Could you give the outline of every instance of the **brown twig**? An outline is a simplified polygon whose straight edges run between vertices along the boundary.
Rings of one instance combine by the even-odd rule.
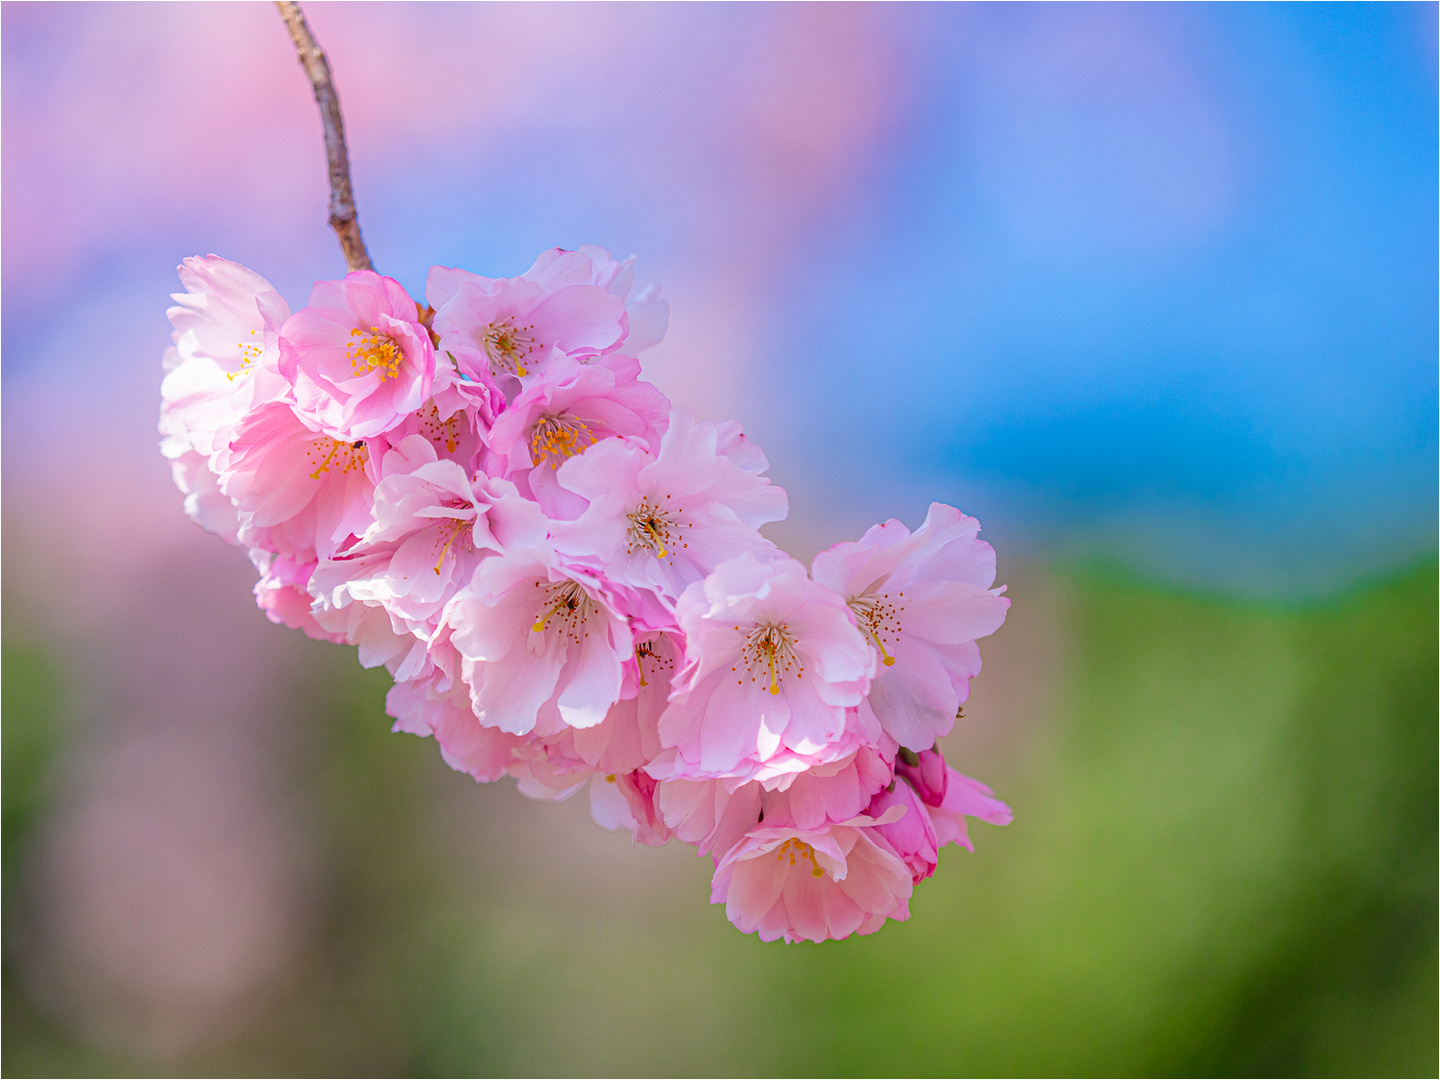
[[[340,107],[327,59],[307,25],[298,3],[293,0],[276,0],[276,5],[290,32],[301,64],[312,84],[322,119],[331,193],[329,223],[337,234],[350,270],[370,270],[372,265],[359,228],[351,184],[348,156]]]

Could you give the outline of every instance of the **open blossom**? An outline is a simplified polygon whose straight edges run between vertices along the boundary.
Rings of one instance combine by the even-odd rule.
[[[897,519],[872,527],[859,542],[840,543],[814,557],[813,577],[842,596],[882,662],[870,690],[868,702],[887,732],[911,751],[927,749],[952,728],[958,708],[968,697],[970,679],[981,670],[976,639],[994,632],[1004,620],[1010,601],[993,588],[996,555],[990,545],[978,539],[979,522],[950,507],[934,502],[921,528],[913,534]]]
[[[374,497],[371,524],[362,537],[320,568],[313,590],[331,604],[342,605],[352,599],[382,606],[415,629],[436,624],[444,604],[469,580],[485,557],[511,544],[544,538],[544,519],[534,504],[523,499],[508,482],[480,477],[472,480],[455,461],[437,458],[430,441],[418,434],[407,437],[384,456]]]
[[[650,446],[657,446],[670,416],[670,403],[656,387],[639,379],[639,361],[614,354],[583,364],[565,356],[551,363],[544,377],[533,381],[497,419],[488,436],[490,452],[486,471],[515,481],[554,518],[572,518],[585,509],[585,499],[557,485],[556,469],[598,442],[619,436],[634,436]]]
[[[712,903],[724,903],[729,920],[745,933],[758,933],[761,940],[820,941],[876,932],[887,919],[906,920],[913,884],[911,872],[876,829],[899,815],[892,810],[879,820],[861,814],[842,823],[811,829],[760,825],[720,858],[712,883]]]
[[[717,451],[717,431],[713,424],[696,423],[688,409],[675,409],[656,455],[636,439],[613,439],[595,446],[564,464],[556,476],[561,486],[588,500],[588,507],[575,521],[556,526],[551,533],[558,550],[595,562],[608,578],[650,590],[674,603],[687,586],[704,578],[722,562],[746,552],[763,559],[779,554],[773,543],[757,532],[759,525],[783,519],[788,508],[787,495],[767,479],[743,470]]]
[[[862,746],[818,763],[801,761],[798,755],[788,755],[791,759],[757,770],[753,777],[700,780],[669,778],[668,766],[662,762],[653,763],[650,772],[663,778],[657,790],[657,803],[668,827],[685,842],[695,844],[698,854],[723,853],[763,822],[809,829],[845,821],[865,811],[876,794],[892,779],[887,763],[868,747]]]
[[[314,600],[309,591],[309,584],[317,565],[315,560],[303,561],[290,556],[273,556],[257,550],[265,567],[254,589],[257,604],[270,621],[300,630],[310,637],[335,643],[346,643],[344,634],[325,629],[314,616]]]
[[[503,397],[493,385],[438,377],[434,396],[385,435],[388,441],[396,445],[409,435],[418,434],[429,440],[438,457],[456,462],[469,474],[479,469],[485,450],[485,443],[495,419],[503,405]]]
[[[255,402],[283,395],[288,389],[277,370],[279,329],[290,313],[287,304],[263,277],[238,264],[213,256],[186,258],[178,269],[185,292],[172,294],[177,304],[166,311],[174,328],[174,346],[167,351],[161,387],[161,451],[171,462],[173,479],[186,497],[185,512],[205,528],[235,544],[239,525],[236,509],[220,490],[212,458],[227,445],[235,426]]]
[[[418,307],[398,282],[369,271],[353,271],[340,282],[318,282],[313,289],[308,306],[290,317],[281,330],[280,372],[291,382],[298,413],[317,430],[342,441],[373,437],[389,431],[430,397],[435,378],[435,357],[428,330],[419,321]]]
[[[676,774],[698,779],[747,772],[786,749],[801,754],[818,754],[837,741],[845,730],[846,709],[857,704],[864,695],[875,662],[839,596],[810,581],[802,564],[786,557],[763,562],[747,552],[721,564],[709,577],[688,587],[676,606],[677,621],[686,638],[686,659],[669,707],[659,723],[662,741],[677,748],[682,764]]]
[[[298,417],[291,406],[277,400],[252,409],[238,425],[228,447],[215,456],[221,491],[234,502],[241,516],[240,541],[279,554],[303,558],[327,558],[350,539],[366,531],[370,524],[377,469],[376,455],[384,451],[384,440],[339,440],[310,429]]]
[[[540,372],[551,358],[565,355],[592,357],[618,348],[629,326],[623,299],[593,283],[594,265],[587,254],[554,250],[544,253],[529,271],[517,278],[492,279],[449,268],[433,268],[427,282],[426,300],[437,311],[432,325],[440,340],[439,349],[452,357],[463,375],[497,377],[507,386],[507,397],[518,389],[518,381]]]
[[[172,294],[177,304],[166,311],[174,329],[175,346],[162,385],[162,448],[172,459],[188,448],[208,457],[225,444],[234,425],[254,403],[282,395],[286,389],[278,370],[280,328],[290,315],[289,307],[265,278],[236,263],[213,256],[186,258],[178,271],[187,292]]]
[[[452,599],[444,618],[453,631],[451,640],[464,660],[464,672],[480,722],[520,735],[540,727],[542,735],[565,727],[597,726],[620,698],[624,665],[630,661],[634,647],[632,632],[611,589],[598,578],[580,568],[562,563],[551,551],[533,548],[516,548],[480,563],[472,582]]]
[[[397,282],[366,270],[314,286],[309,305],[296,313],[253,271],[214,256],[184,260],[162,387],[161,444],[192,519],[246,551],[259,574],[254,598],[267,617],[319,639],[355,646],[362,667],[383,666],[395,681],[385,701],[396,731],[434,739],[449,766],[485,783],[509,777],[526,797],[559,801],[587,790],[593,820],[649,846],[677,839],[714,863],[711,897],[738,928],[768,941],[834,940],[908,918],[912,887],[933,874],[945,845],[971,846],[966,817],[1006,825],[1012,812],[989,788],[948,766],[935,740],[948,731],[980,665],[976,641],[1003,623],[1009,601],[993,588],[995,557],[974,520],[937,503],[916,533],[893,520],[815,557],[812,575],[758,531],[787,514],[787,494],[766,476],[770,462],[735,421],[701,422],[643,379],[637,355],[663,338],[670,308],[656,287],[635,288],[634,262],[592,246],[545,251],[523,275],[491,278],[440,266],[430,270],[423,312]]]

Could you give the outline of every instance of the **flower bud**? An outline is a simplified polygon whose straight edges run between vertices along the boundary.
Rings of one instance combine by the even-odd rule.
[[[937,745],[931,749],[918,754],[902,749],[895,765],[896,775],[908,781],[925,804],[932,807],[941,806],[947,792],[948,772],[944,758]]]

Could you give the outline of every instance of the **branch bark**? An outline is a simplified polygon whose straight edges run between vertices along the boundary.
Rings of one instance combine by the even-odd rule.
[[[276,0],[276,5],[290,32],[301,64],[312,85],[322,120],[331,194],[329,222],[337,234],[350,270],[370,270],[372,265],[360,231],[351,183],[347,149],[340,107],[327,59],[307,25],[298,3],[293,0]]]

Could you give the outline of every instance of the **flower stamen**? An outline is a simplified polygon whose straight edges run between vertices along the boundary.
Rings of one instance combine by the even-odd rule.
[[[894,665],[896,659],[886,650],[886,642],[897,640],[901,630],[898,614],[905,609],[901,604],[891,602],[887,592],[878,597],[867,595],[851,598],[847,601],[857,620],[859,627],[873,642],[880,654],[884,665],[888,667]],[[903,592],[898,594],[898,598],[903,598]]]
[[[236,346],[241,356],[239,368],[235,371],[226,373],[226,379],[232,382],[242,376],[250,373],[255,363],[263,353],[263,346],[253,343],[238,342]],[[250,335],[256,335],[257,331],[251,330]]]
[[[558,620],[567,635],[574,641],[580,641],[582,628],[597,609],[597,605],[578,582],[569,580],[556,583],[535,582],[537,587],[544,587],[547,595],[543,601],[541,610],[532,626],[532,631],[538,633],[548,629],[552,621]]]
[[[802,678],[804,667],[794,650],[796,639],[789,633],[787,624],[758,624],[747,633],[741,656],[753,683],[755,679],[755,668],[761,668],[763,675],[768,677],[769,690],[772,695],[779,695],[781,683],[786,675],[794,671],[796,678]]]
[[[824,871],[819,863],[812,845],[792,837],[784,842],[777,850],[777,862],[784,862],[788,853],[788,865],[793,866],[797,864],[797,858],[809,860],[811,864],[811,877],[820,878],[824,876]]]
[[[364,467],[368,459],[368,449],[364,441],[345,442],[326,437],[311,440],[307,455],[310,462],[317,466],[310,474],[311,479],[317,480],[324,474],[329,472],[333,464],[339,462],[341,475]]]
[[[378,373],[381,381],[397,376],[404,357],[398,343],[374,326],[367,333],[355,327],[350,331],[351,337],[359,340],[347,343],[347,358],[350,362],[355,376],[362,377],[374,371]]]
[[[627,532],[627,554],[633,554],[637,550],[647,550],[657,557],[663,559],[671,556],[679,539],[681,526],[690,527],[692,523],[677,521],[684,509],[666,504],[646,496],[636,508],[627,516],[630,523]],[[681,542],[679,546],[684,547],[689,546]]]
[[[550,415],[540,416],[532,430],[530,444],[532,460],[538,465],[544,463],[555,469],[566,460],[582,452],[597,441],[588,426],[578,418],[568,414]]]
[[[508,317],[491,322],[480,334],[480,343],[491,363],[500,372],[525,377],[530,373],[522,361],[538,348],[539,344],[530,332],[534,329],[533,323],[518,327],[513,318]]]
[[[473,542],[466,533],[471,524],[468,520],[457,518],[446,518],[439,526],[437,533],[437,544],[444,538],[434,570],[438,577],[441,573],[441,568],[458,536],[462,541],[462,546],[474,551]]]

